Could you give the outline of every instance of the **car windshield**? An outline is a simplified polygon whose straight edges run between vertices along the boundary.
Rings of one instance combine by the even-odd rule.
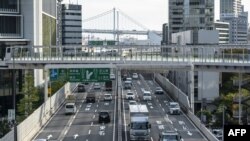
[[[132,105],[136,105],[136,101],[130,101],[129,104]]]
[[[178,136],[174,135],[163,135],[163,139],[167,140],[168,141],[178,141]]]
[[[159,87],[156,87],[156,90],[163,90]]]
[[[142,122],[144,123],[132,123],[131,125],[131,129],[148,129],[148,123],[146,122]]]
[[[144,96],[150,96],[150,93],[144,93]]]
[[[170,104],[170,108],[179,108],[179,105],[177,104]]]
[[[66,105],[66,108],[74,108],[74,105]]]
[[[127,93],[127,95],[133,95],[133,93]]]

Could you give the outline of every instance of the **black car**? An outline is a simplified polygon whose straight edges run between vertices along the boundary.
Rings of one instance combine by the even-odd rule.
[[[95,98],[96,100],[95,95],[94,93],[93,93],[89,93],[86,97],[86,103],[95,103]]]
[[[86,90],[84,85],[83,84],[79,84],[77,88],[77,91],[80,92],[85,92]]]
[[[99,113],[99,121],[97,122],[102,123],[109,123],[110,121],[110,117],[109,112],[105,112],[103,111]]]

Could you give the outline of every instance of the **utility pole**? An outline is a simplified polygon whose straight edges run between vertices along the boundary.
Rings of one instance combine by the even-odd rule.
[[[113,29],[114,39],[115,41],[116,36],[116,32],[115,34],[116,30],[116,21],[115,23],[116,17],[116,10],[117,9],[113,8]]]
[[[239,115],[238,124],[241,125],[241,111],[242,113],[241,108],[241,98],[242,100],[241,95],[241,84],[242,78],[242,74],[243,73],[239,72]]]
[[[12,91],[13,97],[13,103],[14,117],[13,121],[14,129],[14,141],[17,141],[17,134],[16,119],[16,76],[15,72],[16,74],[15,67],[15,55],[14,48],[11,48],[12,52],[13,60],[13,67],[12,71],[13,83],[12,82],[13,87]]]

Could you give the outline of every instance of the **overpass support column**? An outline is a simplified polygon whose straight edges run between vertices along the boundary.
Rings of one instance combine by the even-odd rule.
[[[189,86],[189,96],[188,94],[189,97],[191,110],[194,114],[194,66],[192,63],[191,68],[191,70],[189,72],[189,78],[188,82]]]
[[[44,73],[45,77],[45,81],[44,84],[45,82],[44,89],[44,103],[47,101],[48,97],[48,76],[49,70],[47,69],[45,69]]]

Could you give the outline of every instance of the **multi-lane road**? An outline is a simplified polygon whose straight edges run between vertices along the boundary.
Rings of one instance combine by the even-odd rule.
[[[113,92],[106,92],[103,83],[101,90],[96,90],[96,103],[86,103],[85,99],[88,91],[93,91],[93,83],[86,85],[87,92],[83,93],[74,93],[77,98],[76,106],[77,104],[77,112],[72,115],[65,115],[64,106],[63,106],[57,111],[46,125],[37,135],[35,139],[45,138],[50,140],[77,141],[117,141],[118,139],[117,134],[118,136],[118,119],[117,108],[118,102],[117,98],[116,83],[113,79]],[[140,104],[146,104],[149,111],[149,118],[151,126],[150,133],[150,139],[153,141],[157,141],[159,137],[159,134],[162,130],[170,128],[178,130],[184,140],[185,141],[205,141],[206,139],[185,115],[183,112],[179,115],[169,115],[168,110],[167,103],[172,100],[168,96],[166,91],[164,95],[155,95],[154,92],[155,88],[160,86],[148,75],[141,75],[143,79],[132,80],[133,85],[132,90],[136,97],[136,101]],[[125,99],[126,90],[123,89],[119,95],[122,95],[121,106],[122,116],[120,117],[122,121],[123,126],[122,133],[122,139],[125,141],[129,140],[129,119],[128,100]],[[98,116],[100,111],[109,111],[111,118],[111,123],[98,123]],[[152,101],[143,101],[142,96],[142,89],[151,91],[152,95]],[[103,97],[105,93],[112,93],[113,98],[112,101],[104,101]]]

